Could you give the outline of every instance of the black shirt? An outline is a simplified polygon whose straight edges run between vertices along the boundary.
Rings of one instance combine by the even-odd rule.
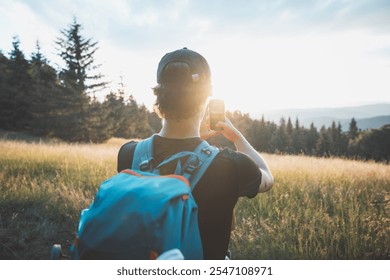
[[[255,162],[246,155],[242,153],[225,148],[218,154],[196,186],[193,191],[193,195],[198,206],[198,218],[205,259],[224,259],[228,248],[230,237],[233,209],[239,197],[246,196],[250,198],[255,197],[258,191],[261,180],[261,172]],[[153,157],[157,163],[162,161],[167,157],[181,151],[192,151],[203,141],[199,138],[177,139],[164,138],[157,135],[153,144]],[[136,142],[129,142],[122,146],[118,155],[118,172],[131,167]],[[166,170],[165,173],[173,173],[173,170]]]

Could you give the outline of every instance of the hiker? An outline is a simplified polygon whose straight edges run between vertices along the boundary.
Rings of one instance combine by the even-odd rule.
[[[157,71],[157,85],[153,90],[156,97],[155,107],[156,111],[162,119],[162,130],[154,137],[153,150],[153,159],[157,165],[169,156],[182,151],[192,151],[206,138],[221,134],[235,145],[237,152],[225,147],[218,153],[198,183],[192,193],[198,206],[198,219],[203,251],[204,259],[225,259],[228,248],[231,233],[233,210],[239,197],[253,198],[260,192],[265,192],[272,188],[274,182],[273,177],[264,159],[248,142],[229,120],[216,124],[220,131],[206,131],[201,135],[201,124],[206,111],[208,99],[212,92],[210,68],[204,57],[194,51],[184,48],[166,54],[160,61]],[[131,167],[136,142],[130,142],[121,147],[118,157],[118,172]],[[170,174],[174,173],[175,166],[168,166],[161,173]],[[127,153],[125,158],[120,154]]]

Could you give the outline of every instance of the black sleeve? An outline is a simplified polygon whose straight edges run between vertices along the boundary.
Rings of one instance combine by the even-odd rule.
[[[117,164],[117,171],[120,172],[125,169],[127,169],[131,168],[134,152],[137,142],[133,141],[132,141],[125,143],[120,149],[118,153]]]
[[[256,196],[258,192],[262,177],[262,174],[259,168],[256,164],[251,158],[244,154],[240,152],[235,152],[235,163],[237,171],[238,189],[238,194],[240,197],[245,196],[252,198]]]

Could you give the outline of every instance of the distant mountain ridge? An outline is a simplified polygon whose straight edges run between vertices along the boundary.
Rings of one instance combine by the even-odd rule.
[[[379,103],[379,104],[334,108],[297,109],[274,110],[262,113],[251,114],[252,117],[259,119],[264,115],[265,120],[273,121],[273,122],[278,123],[283,116],[286,120],[289,116],[294,124],[297,117],[298,118],[301,126],[308,127],[313,123],[318,128],[324,125],[327,127],[331,126],[332,122],[335,121],[337,125],[340,121],[343,130],[346,131],[349,129],[349,124],[352,118],[356,119],[358,128],[363,130],[373,128],[373,129],[382,127],[383,125],[390,124],[390,103]]]
[[[325,118],[312,119],[308,119],[300,120],[300,124],[305,127],[309,127],[313,123],[319,129],[323,124],[326,127],[330,127],[335,120],[337,126],[339,122],[343,131],[348,131],[350,123],[353,118],[345,119],[341,119],[329,118],[323,117]],[[390,115],[386,116],[380,116],[369,118],[355,118],[357,123],[357,127],[362,130],[371,129],[377,129],[387,124],[390,124]],[[292,121],[294,120],[296,119],[292,119]]]

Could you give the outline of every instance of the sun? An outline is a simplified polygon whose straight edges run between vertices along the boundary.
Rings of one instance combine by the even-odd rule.
[[[336,107],[359,103],[368,103],[373,100],[388,100],[389,83],[387,78],[390,72],[387,62],[379,60],[375,55],[369,53],[370,44],[377,45],[376,39],[360,33],[351,32],[323,36],[315,35],[287,37],[261,38],[236,38],[229,40],[230,44],[223,40],[206,52],[205,56],[208,60],[212,71],[214,97],[225,100],[227,110],[239,110],[243,112],[252,112],[259,113],[278,109],[305,108]],[[232,45],[232,41],[239,42]]]

